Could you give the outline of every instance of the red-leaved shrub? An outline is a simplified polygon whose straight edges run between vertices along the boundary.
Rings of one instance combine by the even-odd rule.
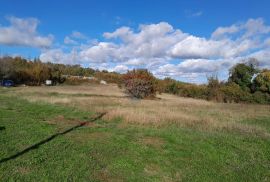
[[[126,91],[130,96],[141,99],[146,98],[152,98],[154,97],[156,93],[155,86],[155,77],[148,71],[144,69],[139,69],[135,70],[129,71],[123,76],[123,81]]]

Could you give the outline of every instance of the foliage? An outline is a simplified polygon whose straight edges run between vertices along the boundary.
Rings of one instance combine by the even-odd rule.
[[[264,70],[256,76],[256,77],[253,82],[254,87],[255,91],[259,91],[270,94],[270,70],[266,70],[266,69]]]
[[[194,116],[203,117],[194,125],[205,126],[201,128],[180,126],[169,121],[161,127],[146,124],[142,127],[134,124],[130,124],[118,119],[110,121],[103,119],[98,121],[90,127],[86,127],[55,138],[39,147],[0,165],[0,181],[191,181],[269,181],[270,161],[269,155],[270,147],[269,134],[270,128],[269,115],[252,116],[245,108],[250,108],[251,106],[236,110],[235,106],[228,104],[225,111],[220,113],[214,106],[208,106],[204,109],[198,108],[199,113],[193,111],[196,104],[187,103],[182,107],[183,111],[192,110],[193,112],[189,118],[183,117],[192,122]],[[89,121],[93,113],[79,110],[73,106],[47,104],[40,102],[28,102],[17,97],[9,97],[2,92],[11,92],[11,89],[0,89],[0,124],[7,129],[0,131],[0,159],[10,156],[38,142],[79,122]],[[203,118],[210,115],[225,125],[232,123],[245,127],[217,130],[208,129],[209,123]],[[224,113],[233,119],[223,120]],[[250,128],[255,130],[253,134],[246,133]],[[242,115],[249,116],[249,119],[240,119]],[[261,136],[263,132],[268,132],[265,137]],[[263,105],[261,108],[268,108]],[[236,112],[240,110],[244,113]]]
[[[245,60],[241,63],[234,65],[229,71],[229,77],[227,82],[220,82],[216,76],[212,76],[208,78],[208,83],[206,84],[199,85],[177,81],[171,78],[159,79],[155,78],[148,70],[136,70],[130,71],[126,74],[122,74],[114,72],[109,72],[105,70],[101,71],[90,68],[83,68],[79,65],[69,65],[49,63],[44,63],[37,59],[30,61],[20,57],[2,57],[0,60],[0,80],[7,79],[13,80],[15,84],[38,85],[44,84],[47,79],[51,79],[54,85],[64,83],[74,85],[85,83],[96,83],[100,80],[104,80],[108,83],[115,83],[120,87],[125,86],[128,94],[138,98],[151,97],[155,96],[155,92],[162,93],[168,93],[186,97],[205,99],[220,102],[237,102],[260,103],[270,103],[269,97],[270,95],[270,69],[259,70],[258,67],[257,60],[252,58]],[[94,80],[83,79],[83,77],[95,77]]]
[[[143,69],[139,69],[135,70],[129,71],[123,76],[123,80],[125,88],[127,93],[133,97],[141,99],[146,98],[154,97],[156,93],[155,81],[155,77],[148,71]]]
[[[243,90],[241,88],[239,85],[233,82],[232,83],[228,83],[222,86],[221,86],[220,90],[223,96],[223,101],[226,102],[230,102],[228,103],[235,102],[237,103],[242,102],[252,102],[252,95],[250,93]]]
[[[206,99],[207,97],[207,88],[203,85],[187,84],[179,86],[179,91],[178,95],[180,96],[187,97],[197,98],[202,99]]]
[[[97,70],[94,74],[95,78],[97,78],[99,80],[103,80],[107,82],[108,83],[114,83],[119,85],[120,86],[122,82],[122,75],[118,73],[114,72],[98,71]]]
[[[269,104],[270,102],[270,95],[266,93],[264,93],[260,91],[256,91],[253,95],[253,102],[263,104]]]
[[[212,76],[208,77],[207,93],[208,91],[207,96],[208,100],[212,100],[220,102],[223,101],[223,95],[221,91],[220,90],[220,89],[222,85],[219,81],[217,76]]]
[[[38,59],[34,59],[34,61],[30,61],[20,57],[4,57],[0,59],[0,80],[5,79],[9,79],[13,80],[16,84],[39,85],[44,84],[45,81],[49,79],[53,81],[53,84],[60,84],[65,82],[65,76],[76,76],[87,77],[94,76],[97,71],[93,69],[89,68],[83,68],[79,65],[66,65],[62,64],[44,63]],[[120,80],[114,78],[121,74],[111,73],[107,73],[106,76],[112,80]],[[77,83],[81,81],[75,80],[74,83]],[[71,79],[69,83],[73,82]],[[110,76],[113,75],[114,77]]]
[[[251,58],[246,61],[246,62],[237,64],[233,67],[230,70],[229,82],[233,82],[237,84],[244,90],[249,90],[251,86],[252,82],[252,79],[255,74],[258,73],[257,64],[257,60],[252,58]]]

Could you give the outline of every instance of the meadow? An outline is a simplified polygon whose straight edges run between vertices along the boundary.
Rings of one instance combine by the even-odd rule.
[[[99,113],[106,113],[103,117],[82,127],[60,136],[28,152],[13,159],[0,163],[0,181],[156,181],[270,181],[270,106],[266,105],[223,103],[218,103],[189,98],[184,98],[168,94],[157,95],[157,99],[147,100],[130,99],[124,92],[115,85],[88,84],[76,86],[53,86],[0,88],[0,149],[0,160],[17,153],[51,135],[83,122],[87,122]]]

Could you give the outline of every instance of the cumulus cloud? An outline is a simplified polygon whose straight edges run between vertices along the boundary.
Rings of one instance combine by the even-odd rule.
[[[118,65],[108,70],[111,71],[116,72],[123,73],[127,72],[129,68],[127,66],[123,65]]]
[[[257,18],[259,19],[249,19],[247,22],[234,24],[230,26],[226,27],[219,27],[212,33],[212,37],[213,39],[217,39],[224,38],[224,36],[227,36],[238,33],[242,30],[242,34],[235,36],[239,39],[249,38],[253,36],[257,37],[259,35],[266,34],[270,33],[270,26],[265,25],[264,20],[261,18]]]
[[[28,18],[22,19],[24,18],[11,17],[7,17],[8,22],[9,21],[10,25],[8,26],[0,26],[0,44],[12,46],[26,46],[30,47],[47,48],[51,46],[53,42],[53,36],[51,35],[44,36],[40,35],[37,31],[38,23],[39,25],[39,20],[35,18]]]
[[[231,25],[233,26],[225,27],[220,27],[215,30],[212,34],[212,38],[217,39],[221,37],[222,38],[224,38],[225,35],[236,33],[240,31],[240,27],[236,25]]]
[[[249,57],[254,57],[259,59],[263,65],[270,67],[269,57],[269,41],[270,27],[266,25],[262,18],[250,19],[245,22],[239,23],[226,27],[218,27],[212,34],[210,38],[204,37],[200,37],[183,32],[179,29],[176,29],[171,25],[166,22],[162,22],[155,24],[148,24],[140,25],[136,31],[130,27],[121,27],[112,32],[104,32],[104,41],[94,41],[90,44],[82,44],[79,49],[66,52],[58,49],[54,50],[46,51],[42,53],[42,60],[46,61],[46,59],[64,62],[69,61],[99,66],[104,65],[108,69],[114,71],[122,72],[128,69],[136,68],[140,67],[150,69],[156,76],[166,76],[183,77],[193,79],[209,73],[227,70],[233,65],[243,59]],[[73,43],[69,39],[67,42]],[[58,56],[53,56],[54,52]]]
[[[47,50],[40,54],[40,60],[44,61],[45,62],[61,63],[68,64],[77,64],[81,63],[79,61],[80,59],[77,51],[74,49],[67,53],[65,52],[61,49],[49,49],[51,50]]]
[[[226,69],[229,67],[231,67],[242,59],[238,58],[236,59],[220,59],[216,60],[202,59],[187,59],[183,61],[176,65],[172,64],[167,64],[159,67],[157,71],[160,75],[165,75],[166,77],[167,73],[169,73],[178,74],[178,75],[191,73],[196,74],[206,74],[210,73],[217,72],[220,70]]]

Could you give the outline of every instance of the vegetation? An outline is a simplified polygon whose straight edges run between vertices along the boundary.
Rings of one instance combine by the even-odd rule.
[[[180,82],[170,79],[163,79],[168,84],[162,84],[166,86],[164,90],[165,92],[175,94],[181,96],[188,97],[205,99],[220,102],[233,102],[240,103],[238,102],[247,103],[257,103],[270,104],[270,71],[266,69],[260,70],[257,66],[257,60],[253,59],[249,59],[240,63],[239,63],[230,69],[230,74],[229,78],[227,82],[220,82],[216,76],[212,76],[208,78],[208,82],[206,85],[202,85],[184,84]]]
[[[132,96],[133,97],[141,99],[143,98],[147,98],[154,97],[156,93],[155,86],[155,78],[151,73],[146,70],[141,70],[140,69],[136,70],[129,71],[123,76],[123,80],[125,88],[128,94]]]
[[[143,100],[136,102],[125,97],[123,93],[115,85],[82,86],[29,87],[4,89],[0,88],[0,127],[6,128],[0,131],[0,159],[10,156],[43,139],[57,132],[62,131],[81,122],[87,121],[94,115],[93,111],[100,112],[107,112],[104,118],[86,126],[56,138],[45,144],[14,159],[0,164],[0,180],[5,181],[270,181],[270,160],[269,156],[270,146],[269,139],[270,133],[270,111],[269,106],[261,105],[245,105],[216,103],[164,94],[158,96],[161,100]]]
[[[260,70],[258,67],[258,61],[252,58],[237,64],[229,70],[229,77],[227,82],[220,82],[216,76],[209,77],[207,84],[199,85],[181,82],[170,78],[160,79],[155,78],[149,71],[140,69],[130,71],[126,74],[121,74],[114,72],[109,72],[105,70],[101,71],[88,68],[83,68],[78,65],[68,65],[48,63],[43,63],[37,59],[31,61],[18,57],[13,58],[9,57],[0,58],[0,80],[5,79],[12,79],[16,84],[37,85],[41,85],[48,79],[52,80],[54,84],[63,83],[73,85],[79,85],[85,83],[97,83],[101,80],[104,80],[108,83],[115,83],[119,86],[125,86],[127,93],[133,97],[139,98],[154,97],[156,93],[169,93],[184,97],[188,97],[211,100],[218,102],[257,103],[270,104],[270,70],[264,69]],[[91,79],[86,78],[91,77]]]
[[[254,75],[258,73],[260,71],[256,68],[257,62],[257,60],[252,58],[253,59],[249,59],[244,63],[240,63],[234,66],[230,71],[229,82],[233,82],[239,85],[243,90],[250,91],[252,83],[252,79]]]

